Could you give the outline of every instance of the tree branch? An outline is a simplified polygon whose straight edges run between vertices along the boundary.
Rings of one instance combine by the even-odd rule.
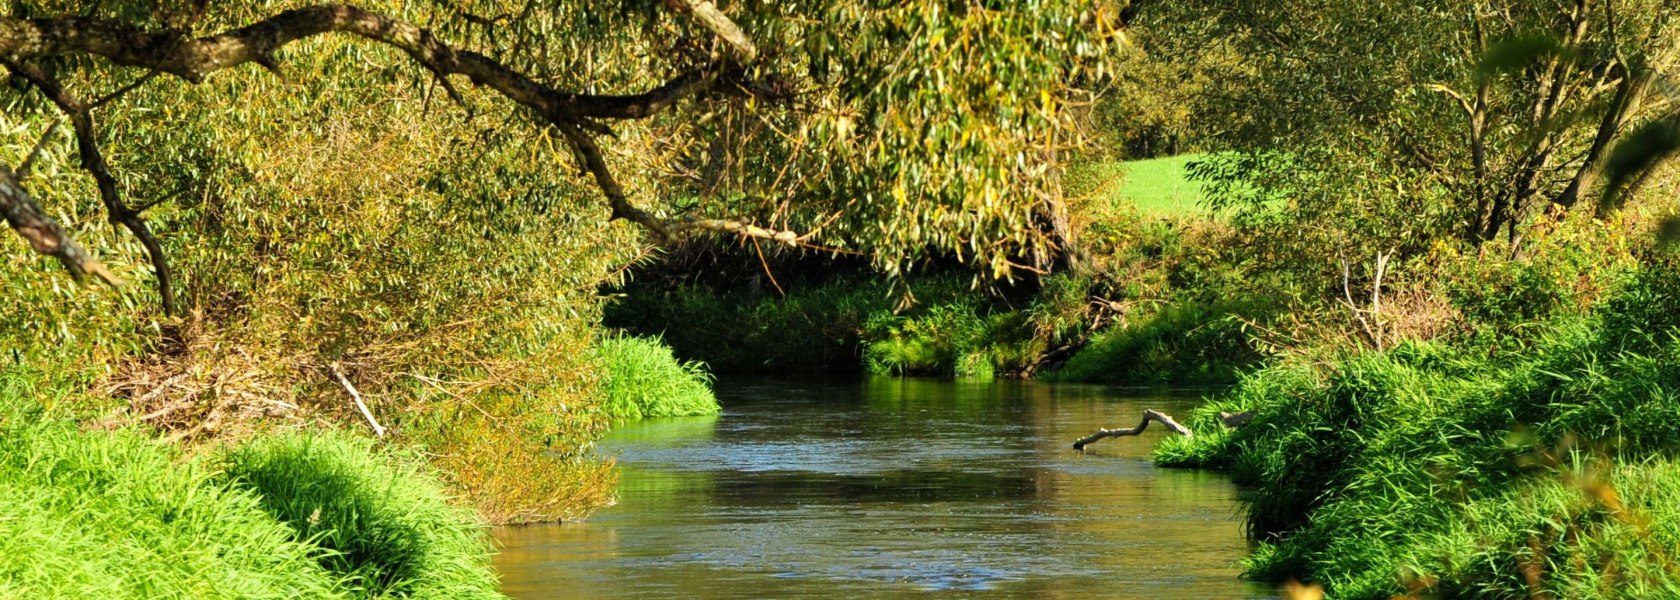
[[[29,243],[32,249],[39,253],[55,257],[78,282],[85,281],[89,274],[112,286],[119,286],[119,280],[72,239],[57,222],[48,216],[39,205],[22,187],[15,172],[9,167],[0,164],[0,213],[14,230]]]
[[[116,93],[121,94],[162,72],[196,83],[212,73],[252,62],[272,68],[277,64],[274,54],[288,43],[333,32],[347,33],[399,49],[436,75],[449,91],[448,76],[461,75],[531,110],[563,133],[608,200],[612,219],[623,218],[642,225],[662,239],[682,230],[709,230],[796,244],[804,238],[790,232],[773,231],[733,220],[707,219],[665,221],[633,205],[609,168],[593,136],[608,133],[592,119],[646,119],[686,98],[718,88],[721,82],[749,94],[788,95],[778,86],[756,86],[742,79],[742,67],[757,59],[757,49],[743,31],[708,0],[667,0],[673,9],[691,16],[734,48],[738,56],[734,66],[723,63],[684,73],[647,92],[629,95],[578,94],[554,89],[483,54],[453,48],[425,29],[351,5],[321,5],[285,11],[247,26],[190,40],[177,31],[147,31],[118,22],[82,17],[27,19],[0,16],[0,60],[18,69],[73,118],[85,168],[97,178],[111,219],[129,228],[146,245],[157,270],[167,312],[175,312],[167,266],[160,247],[135,212],[123,204],[97,145],[89,108],[69,97],[55,80],[29,65],[36,59],[77,54],[99,55],[121,65],[148,68],[148,74]]]
[[[740,64],[746,65],[756,61],[758,52],[756,46],[740,27],[725,15],[710,0],[668,0],[667,5],[675,11],[690,15],[704,27],[720,37],[734,49]]]
[[[194,39],[185,39],[175,32],[152,32],[109,21],[78,17],[23,19],[0,17],[0,59],[19,64],[45,57],[84,53],[101,56],[123,65],[143,67],[197,82],[214,72],[253,62],[272,61],[274,53],[291,42],[334,32],[346,33],[398,48],[440,76],[461,75],[553,120],[574,120],[580,118],[644,118],[716,82],[716,73],[687,73],[648,93],[624,96],[575,94],[553,89],[480,53],[454,49],[423,28],[349,5],[322,5],[286,11],[239,29]]]
[[[141,216],[122,200],[116,179],[112,174],[107,161],[99,147],[91,109],[70,95],[55,78],[33,65],[8,64],[11,70],[27,79],[69,117],[76,135],[82,167],[94,177],[110,223],[127,228],[145,247],[154,270],[163,309],[166,315],[180,314],[174,290],[172,271],[162,246]]]
[[[1083,451],[1085,446],[1105,438],[1138,435],[1146,429],[1151,421],[1159,422],[1173,431],[1187,437],[1193,436],[1192,431],[1175,421],[1169,416],[1153,409],[1145,409],[1140,424],[1132,428],[1106,429],[1101,429],[1097,432],[1079,439],[1073,443],[1073,449]]]

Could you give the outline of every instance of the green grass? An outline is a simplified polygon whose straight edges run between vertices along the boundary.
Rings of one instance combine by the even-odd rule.
[[[298,540],[308,540],[322,550],[317,559],[327,571],[343,576],[345,587],[367,598],[500,598],[485,533],[470,509],[449,504],[439,484],[414,461],[375,451],[368,440],[328,433],[311,433],[260,439],[224,455],[224,476],[236,486],[258,495],[262,509],[290,527]]]
[[[660,339],[628,336],[616,336],[601,340],[596,351],[606,365],[607,379],[604,386],[607,399],[603,408],[612,419],[619,420],[659,417],[707,415],[719,413],[720,407],[710,388],[711,378],[703,363],[678,360]]]
[[[1637,273],[1591,315],[1555,319],[1526,353],[1489,356],[1484,347],[1407,343],[1385,352],[1346,355],[1326,362],[1275,366],[1246,377],[1232,393],[1213,402],[1189,419],[1197,437],[1167,441],[1156,452],[1159,465],[1226,468],[1245,487],[1247,530],[1260,544],[1246,565],[1250,577],[1278,581],[1295,578],[1323,583],[1335,598],[1384,598],[1410,592],[1453,598],[1597,597],[1671,597],[1680,587],[1680,563],[1673,554],[1680,541],[1680,437],[1672,421],[1680,402],[1680,261],[1660,260]],[[1216,423],[1220,411],[1255,410],[1256,418],[1241,429],[1225,430]]]
[[[199,461],[182,461],[174,449],[133,432],[83,433],[67,422],[40,421],[40,415],[14,409],[0,418],[0,558],[0,598],[349,598],[337,575],[321,567],[317,559],[323,554],[262,509],[256,495],[218,481],[215,471]]]
[[[1230,302],[1209,304],[1188,302],[1167,305],[1124,326],[1112,327],[1097,334],[1087,346],[1074,355],[1061,369],[1050,374],[1051,379],[1062,381],[1119,384],[1223,384],[1235,382],[1240,373],[1258,363],[1262,356],[1249,342],[1242,324],[1231,315],[1256,312],[1257,308]]]
[[[1115,203],[1125,203],[1135,207],[1140,216],[1148,218],[1167,218],[1207,214],[1206,207],[1201,205],[1202,189],[1200,184],[1189,180],[1185,165],[1204,156],[1198,153],[1133,161],[1097,163],[1083,166],[1074,178],[1087,180],[1089,189]]]
[[[469,512],[448,506],[428,476],[369,449],[367,443],[327,433],[316,441],[298,437],[263,441],[229,452],[225,458],[184,458],[176,447],[134,431],[81,431],[70,421],[47,417],[39,406],[16,395],[0,400],[0,598],[499,598],[495,577],[488,564],[488,544]]]

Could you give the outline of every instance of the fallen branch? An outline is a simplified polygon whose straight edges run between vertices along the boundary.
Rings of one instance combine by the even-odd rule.
[[[1153,409],[1145,409],[1141,423],[1134,428],[1104,429],[1075,441],[1072,445],[1074,449],[1083,451],[1085,446],[1096,441],[1110,437],[1131,436],[1139,435],[1146,429],[1151,421],[1158,422],[1176,432],[1187,437],[1193,437],[1193,432],[1175,421],[1169,416]]]
[[[343,374],[335,361],[330,367],[332,373],[340,385],[349,393],[360,412],[370,424],[377,437],[383,437],[386,432],[386,428],[379,424],[370,410],[363,401],[359,393]]]
[[[1175,432],[1187,437],[1193,437],[1193,432],[1175,421],[1169,416],[1153,409],[1146,409],[1143,414],[1143,418],[1139,425],[1133,428],[1101,429],[1097,432],[1075,441],[1072,445],[1074,449],[1083,451],[1085,446],[1102,439],[1113,437],[1140,435],[1152,421],[1159,422]],[[1233,428],[1248,424],[1255,416],[1255,412],[1251,410],[1238,413],[1220,412],[1220,420],[1225,426]]]

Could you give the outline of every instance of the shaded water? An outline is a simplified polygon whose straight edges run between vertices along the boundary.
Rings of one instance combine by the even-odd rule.
[[[1164,432],[1104,440],[1083,455],[1070,449],[1071,441],[1102,426],[1134,425],[1145,407],[1187,417],[1197,397],[1134,396],[1108,388],[1010,381],[983,383],[881,379],[845,384],[774,381],[719,386],[723,416],[656,420],[622,426],[602,442],[622,465],[621,502],[580,523],[501,528],[494,532],[502,547],[496,563],[506,593],[521,600],[589,598],[871,598],[928,595],[994,598],[1271,598],[1271,589],[1241,582],[1234,564],[1247,552],[1235,511],[1235,487],[1217,473],[1155,469],[1148,460],[1151,446]]]

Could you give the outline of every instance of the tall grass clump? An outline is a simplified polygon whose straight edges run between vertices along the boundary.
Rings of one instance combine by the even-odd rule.
[[[1246,488],[1246,521],[1258,548],[1246,565],[1249,576],[1271,580],[1299,578],[1323,584],[1336,598],[1386,598],[1402,594],[1462,598],[1563,597],[1667,597],[1680,579],[1680,565],[1671,550],[1680,538],[1671,519],[1680,497],[1680,427],[1680,317],[1680,272],[1674,259],[1658,259],[1638,270],[1589,315],[1554,318],[1521,355],[1493,355],[1476,345],[1407,342],[1384,352],[1351,352],[1314,363],[1275,366],[1245,377],[1234,391],[1191,417],[1191,426],[1206,434],[1165,443],[1156,456],[1165,465],[1222,467]],[[1227,431],[1217,424],[1219,411],[1254,410],[1253,422]]]
[[[328,432],[263,438],[227,452],[222,457],[225,481],[260,498],[259,507],[292,530],[297,540],[306,540],[324,551],[315,556],[321,567],[344,578],[344,585],[361,598],[499,598],[496,577],[490,565],[490,545],[480,522],[470,509],[450,505],[434,475],[411,461],[372,449],[370,441]]]
[[[252,491],[225,483],[204,461],[183,460],[175,448],[132,431],[81,432],[71,423],[48,418],[34,408],[25,408],[16,396],[0,402],[0,575],[0,598],[348,598],[340,575],[321,566],[327,554],[271,516]]]
[[[602,409],[614,420],[717,414],[721,408],[710,388],[712,378],[702,363],[695,361],[679,361],[660,339],[629,336],[619,336],[601,339],[596,351],[604,363],[607,376],[605,387],[606,401]]]

